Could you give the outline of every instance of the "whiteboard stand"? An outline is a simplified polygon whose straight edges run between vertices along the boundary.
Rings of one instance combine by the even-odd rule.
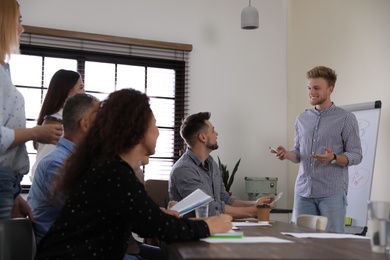
[[[345,226],[345,233],[347,234],[351,234],[363,236],[366,236],[367,230],[367,226],[362,227],[356,226]]]
[[[376,101],[343,106],[339,106],[352,113],[356,116],[359,126],[359,130],[361,141],[363,158],[360,164],[349,167],[349,184],[347,197],[348,203],[346,216],[352,218],[352,226],[345,226],[345,232],[349,234],[354,234],[365,235],[367,231],[367,203],[370,199],[372,182],[374,170],[375,156],[376,150],[381,108],[382,104],[380,100]]]

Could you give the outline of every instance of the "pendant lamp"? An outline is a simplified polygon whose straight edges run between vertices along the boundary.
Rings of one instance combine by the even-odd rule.
[[[248,30],[253,29],[257,29],[259,26],[259,15],[258,11],[255,7],[251,6],[251,0],[249,0],[249,6],[246,7],[242,10],[241,15],[241,28],[244,29]]]

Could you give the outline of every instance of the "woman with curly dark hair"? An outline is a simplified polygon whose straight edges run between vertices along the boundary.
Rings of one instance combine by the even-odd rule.
[[[37,259],[90,259],[94,256],[100,259],[123,259],[127,247],[126,243],[132,231],[144,237],[155,237],[167,242],[182,240],[193,240],[208,236],[215,233],[228,231],[231,227],[231,216],[223,215],[202,220],[193,220],[178,218],[178,213],[174,211],[163,212],[147,194],[142,183],[138,180],[135,174],[145,156],[154,155],[156,142],[159,133],[154,116],[149,104],[149,98],[140,92],[132,89],[123,89],[109,95],[108,99],[103,102],[90,129],[88,134],[68,160],[60,174],[55,189],[61,196],[66,196],[67,200],[59,216],[39,245]]]

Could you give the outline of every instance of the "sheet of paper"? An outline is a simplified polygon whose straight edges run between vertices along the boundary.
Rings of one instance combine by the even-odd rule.
[[[250,222],[253,221],[251,222],[256,222],[259,220],[256,218],[242,218],[244,219],[240,219],[239,218],[240,222],[246,221]],[[234,219],[233,220],[234,222]]]
[[[210,243],[293,243],[293,241],[278,238],[274,237],[269,237],[265,236],[259,237],[245,237],[241,238],[205,238],[200,240],[203,241]]]
[[[285,232],[281,232],[281,234],[295,237],[300,238],[323,238],[327,239],[332,238],[342,239],[346,238],[359,239],[369,239],[369,237],[367,237],[356,235],[348,234],[328,233],[297,233]]]
[[[268,222],[269,223],[263,222],[232,222],[233,226],[236,227],[253,226],[270,226],[272,225]]]

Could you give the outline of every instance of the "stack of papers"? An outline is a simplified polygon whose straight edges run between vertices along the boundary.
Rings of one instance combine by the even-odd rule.
[[[243,232],[235,231],[231,230],[225,233],[217,233],[207,238],[202,239],[200,240],[205,242],[212,243],[293,243],[293,241],[278,238],[274,237],[270,237],[266,236],[262,237],[258,236],[254,237],[248,237],[244,236]]]
[[[272,225],[268,222],[232,222],[233,226],[237,227],[254,226],[270,226]]]
[[[270,237],[266,236],[262,237],[259,236],[255,237],[248,237],[244,236],[241,238],[227,238],[229,237],[221,238],[213,238],[209,237],[200,240],[202,241],[210,243],[293,243],[293,241],[278,238],[274,237]]]
[[[299,238],[334,238],[343,239],[347,238],[360,239],[369,239],[369,237],[360,236],[356,235],[349,234],[331,233],[297,233],[285,232],[281,232],[281,234],[286,235],[287,235]]]
[[[186,214],[197,208],[210,202],[214,199],[208,195],[201,190],[197,189],[189,195],[172,207],[171,210],[174,210],[178,212],[181,216]]]

